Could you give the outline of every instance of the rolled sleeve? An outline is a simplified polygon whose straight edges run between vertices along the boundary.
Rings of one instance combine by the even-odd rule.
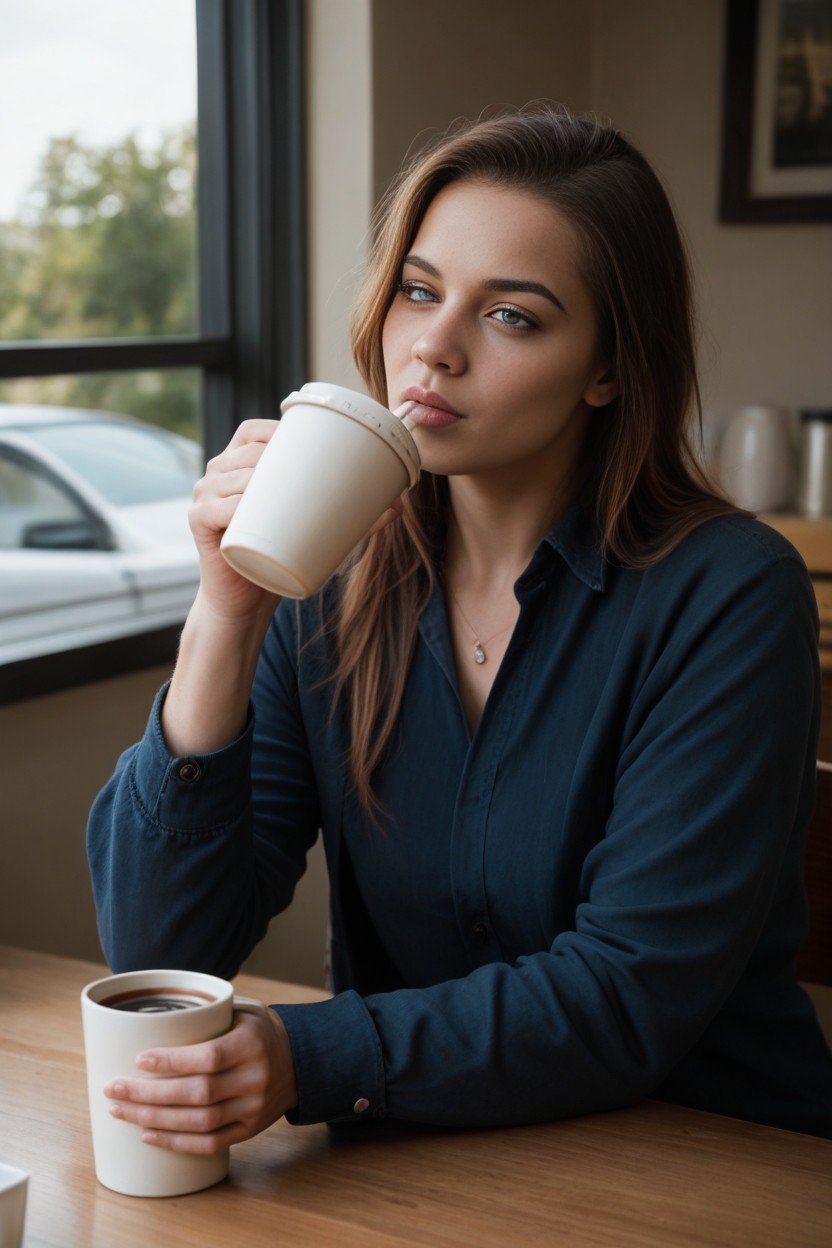
[[[266,931],[272,917],[288,907],[320,825],[320,810],[308,742],[297,699],[291,612],[282,611],[272,624],[263,647],[243,733],[228,745],[212,753],[175,756],[168,750],[159,718],[169,685],[157,694],[142,740],[123,753],[112,776],[96,798],[88,820],[87,846],[101,945],[113,970],[170,965],[232,977]]]
[[[197,835],[220,831],[239,822],[244,812],[240,805],[240,793],[247,793],[251,764],[254,721],[250,705],[244,731],[235,741],[213,753],[175,756],[168,750],[161,724],[161,713],[170,682],[166,682],[156,695],[142,741],[134,756],[132,779],[136,797],[151,822],[165,830]]]
[[[343,1122],[369,1118],[384,1118],[387,1112],[383,1060],[379,1038],[363,999],[350,989],[326,1001],[296,1005],[274,1005],[270,1007],[282,1020],[287,1030],[292,1051],[298,1095],[298,1106],[285,1116],[293,1126],[320,1122]]]

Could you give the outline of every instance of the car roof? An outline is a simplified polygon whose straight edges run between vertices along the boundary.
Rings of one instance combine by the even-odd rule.
[[[134,418],[119,414],[79,408],[29,404],[14,404],[0,403],[0,428],[23,428],[35,425],[77,423],[81,421],[102,421],[135,424]]]

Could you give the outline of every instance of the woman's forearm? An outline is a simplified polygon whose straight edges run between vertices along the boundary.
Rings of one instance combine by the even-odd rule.
[[[211,753],[231,743],[243,732],[253,680],[264,638],[280,599],[275,596],[268,599],[258,614],[247,620],[231,620],[220,618],[198,593],[182,632],[176,665],[162,711],[161,723],[168,749],[174,755]]]

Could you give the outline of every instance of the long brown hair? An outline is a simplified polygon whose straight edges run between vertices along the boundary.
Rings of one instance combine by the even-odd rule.
[[[709,478],[690,444],[690,417],[695,414],[702,437],[701,400],[696,372],[691,282],[686,249],[663,186],[643,156],[613,127],[547,102],[455,124],[403,167],[377,206],[366,273],[354,305],[350,327],[353,357],[370,396],[387,403],[381,332],[406,256],[433,196],[451,182],[472,178],[535,193],[570,221],[580,240],[579,268],[593,298],[598,326],[598,358],[610,368],[618,386],[617,398],[596,413],[585,439],[580,472],[582,496],[592,505],[599,546],[606,557],[638,570],[659,562],[704,520],[724,514],[742,514]],[[373,777],[394,731],[416,642],[418,620],[431,595],[444,536],[448,504],[447,479],[426,472],[405,498],[402,518],[365,540],[338,571],[337,615],[330,623],[336,640],[333,709],[346,694],[350,773],[362,807],[375,827],[383,807],[372,788]]]

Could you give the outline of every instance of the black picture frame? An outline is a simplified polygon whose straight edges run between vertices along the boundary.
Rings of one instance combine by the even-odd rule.
[[[818,223],[832,220],[832,190],[805,192],[800,190],[800,180],[806,168],[816,179],[832,178],[832,152],[826,165],[826,140],[809,166],[796,165],[793,171],[779,166],[770,181],[777,179],[779,189],[760,189],[754,185],[754,150],[766,114],[771,116],[771,126],[765,137],[774,143],[774,109],[765,114],[761,110],[762,83],[775,81],[776,65],[772,53],[771,40],[761,41],[763,22],[773,20],[771,6],[779,7],[783,0],[726,0],[726,13],[723,94],[723,137],[719,219],[726,223]],[[805,0],[805,7],[822,15],[825,29],[832,29],[832,0]],[[761,42],[765,42],[769,53],[763,64],[758,65]],[[832,90],[831,86],[827,93],[829,98],[829,129],[832,133]],[[790,181],[795,192],[782,193]]]

